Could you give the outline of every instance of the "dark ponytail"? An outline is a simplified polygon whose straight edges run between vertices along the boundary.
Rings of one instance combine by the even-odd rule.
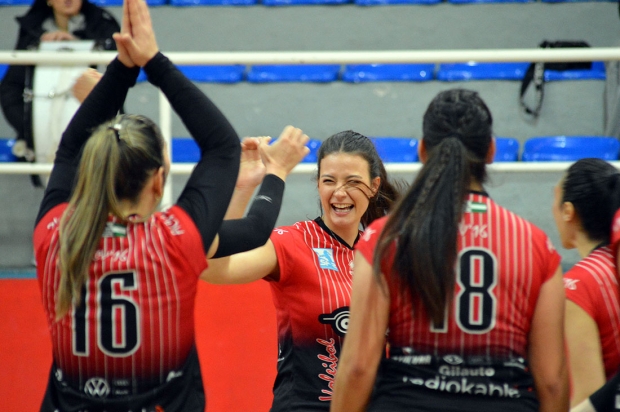
[[[492,116],[487,106],[475,92],[459,89],[444,91],[434,98],[424,115],[423,140],[427,154],[427,160],[407,193],[395,206],[379,239],[373,263],[374,274],[378,277],[381,272],[381,262],[391,245],[395,245],[396,251],[390,275],[396,279],[404,293],[408,292],[412,299],[421,299],[430,319],[437,323],[443,321],[447,305],[451,303],[455,287],[455,265],[457,257],[458,230],[470,186],[473,182],[482,183],[486,178],[485,162],[492,138]]]
[[[571,202],[580,219],[583,230],[591,240],[603,243],[609,243],[614,214],[620,206],[620,174],[617,169],[603,159],[586,158],[578,161],[569,167],[562,184],[563,194],[561,202]]]

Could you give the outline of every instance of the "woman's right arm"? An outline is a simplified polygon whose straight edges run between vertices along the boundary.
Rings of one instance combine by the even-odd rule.
[[[272,241],[269,239],[265,245],[249,251],[232,255],[226,257],[208,260],[208,268],[202,272],[200,278],[207,282],[215,284],[240,284],[249,283],[269,276],[271,280],[279,281],[279,267],[277,255]]]
[[[558,267],[554,275],[542,285],[538,298],[533,317],[529,337],[528,357],[535,386],[540,404],[539,411],[544,412],[559,411],[566,412],[569,407],[569,395],[568,372],[565,350],[564,333],[564,314],[565,296],[561,268]]]

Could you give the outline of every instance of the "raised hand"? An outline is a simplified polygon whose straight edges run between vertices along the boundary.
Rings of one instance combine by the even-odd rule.
[[[75,98],[81,103],[85,100],[88,95],[99,81],[103,75],[94,69],[90,68],[83,73],[76,81],[72,88],[72,92]]]
[[[262,141],[269,143],[271,137],[262,136],[260,137],[245,137],[241,143],[242,148],[239,173],[236,185],[236,189],[244,189],[248,188],[253,189],[257,187],[262,181],[265,174],[265,166],[260,156],[259,147]]]
[[[124,36],[131,36],[131,31],[130,20],[127,2],[125,0],[123,3],[123,14],[121,26],[121,32],[112,34],[116,44],[118,53],[118,59],[127,67],[134,67],[135,65],[130,56],[124,44],[123,40]]]
[[[286,126],[278,139],[272,145],[268,145],[267,142],[261,142],[259,146],[261,157],[266,168],[266,173],[274,174],[284,180],[290,171],[311,151],[305,146],[309,139],[307,135],[303,134],[302,130],[291,126]]]
[[[119,33],[114,34],[114,39],[117,44],[117,48],[120,45],[134,64],[138,66],[143,67],[158,53],[158,48],[148,8],[144,0],[125,0],[123,19],[123,30]],[[119,59],[121,59],[121,53],[119,47]]]

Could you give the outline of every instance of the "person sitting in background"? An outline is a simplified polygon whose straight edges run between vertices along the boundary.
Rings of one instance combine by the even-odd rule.
[[[615,212],[620,206],[620,173],[610,164],[600,159],[589,158],[579,160],[571,166],[555,188],[555,197],[553,205],[553,214],[562,244],[567,249],[576,248],[582,259],[564,275],[566,305],[565,326],[572,383],[571,405],[575,406],[588,397],[614,375],[620,366],[620,291],[618,286],[616,262],[614,252],[610,246],[610,230]]]
[[[111,35],[120,30],[118,23],[110,13],[86,0],[35,0],[25,15],[16,18],[19,24],[19,33],[15,50],[36,50],[42,41],[83,40],[95,40],[94,50],[117,50]],[[34,66],[10,65],[0,85],[0,103],[5,117],[18,136],[13,153],[22,160],[34,161],[34,146],[32,109]],[[38,177],[33,179],[35,185],[41,185]]]

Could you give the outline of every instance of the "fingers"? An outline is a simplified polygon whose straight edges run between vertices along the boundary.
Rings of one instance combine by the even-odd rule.
[[[128,8],[127,1],[123,1],[123,13],[122,22],[121,33],[131,34],[131,24],[129,16],[129,12]]]

